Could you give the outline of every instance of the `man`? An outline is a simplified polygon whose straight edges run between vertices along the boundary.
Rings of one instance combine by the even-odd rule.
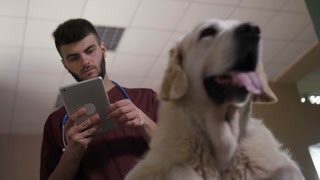
[[[50,114],[45,124],[41,152],[41,156],[40,179],[57,179],[61,180],[76,179],[110,179],[115,180],[120,179],[124,179],[125,176],[138,161],[148,148],[148,144],[156,127],[155,121],[157,113],[158,101],[155,92],[150,89],[132,89],[124,88],[131,100],[126,99],[119,88],[113,84],[106,73],[105,66],[106,49],[105,44],[101,42],[94,27],[89,21],[82,19],[71,19],[59,25],[53,34],[56,47],[62,59],[61,61],[68,72],[78,81],[84,80],[99,76],[103,77],[111,105],[107,108],[108,117],[115,120],[117,124],[117,129],[95,136],[90,136],[102,127],[96,123],[99,119],[99,115],[94,115],[85,121],[79,124],[73,123],[86,112],[85,108],[81,108],[77,111],[69,116],[63,129],[61,124],[66,112],[64,106]],[[67,144],[66,150],[62,151],[64,147],[62,138],[66,138]],[[64,130],[65,137],[61,137]]]

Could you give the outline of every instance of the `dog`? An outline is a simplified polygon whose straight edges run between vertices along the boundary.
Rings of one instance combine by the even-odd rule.
[[[143,159],[128,173],[125,180],[272,180],[305,180],[296,162],[294,162],[289,154],[276,139],[268,128],[263,124],[262,120],[256,119],[251,116],[252,103],[273,103],[277,101],[277,97],[268,85],[266,76],[263,69],[261,58],[261,42],[259,27],[251,23],[246,23],[233,20],[227,20],[207,19],[200,23],[189,33],[179,40],[175,46],[170,50],[170,60],[161,85],[159,95],[161,100],[159,114],[158,127],[150,143],[150,148]]]

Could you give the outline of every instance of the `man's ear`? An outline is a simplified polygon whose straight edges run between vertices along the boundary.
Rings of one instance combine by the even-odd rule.
[[[65,69],[68,69],[65,63],[65,60],[63,59],[61,59],[61,63],[62,63]]]
[[[100,47],[102,51],[104,58],[106,58],[106,54],[107,50],[106,46],[104,42],[101,42]]]
[[[170,50],[170,58],[169,63],[164,76],[160,90],[160,98],[164,100],[177,100],[181,98],[186,94],[188,85],[187,78],[187,77],[182,67],[182,58],[183,58],[179,49],[178,45],[175,46],[175,47]]]

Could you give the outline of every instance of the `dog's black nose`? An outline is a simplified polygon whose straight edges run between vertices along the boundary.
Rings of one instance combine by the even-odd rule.
[[[258,26],[248,23],[244,23],[235,28],[234,36],[235,34],[236,47],[236,52],[237,62],[233,69],[234,70],[248,72],[246,71],[251,71],[255,70],[256,67],[258,62],[258,53],[260,37],[260,29]]]
[[[260,28],[257,26],[249,23],[245,23],[243,24],[242,24],[236,28],[235,33],[237,37],[248,36],[259,36],[260,34]]]

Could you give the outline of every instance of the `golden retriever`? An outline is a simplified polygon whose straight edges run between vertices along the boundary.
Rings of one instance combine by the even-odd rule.
[[[170,52],[170,61],[163,80],[160,91],[161,104],[159,117],[158,128],[150,144],[150,149],[143,160],[139,162],[127,176],[125,180],[271,180],[303,180],[304,178],[299,168],[287,152],[275,138],[261,120],[251,117],[252,102],[269,103],[277,101],[276,96],[269,87],[262,67],[260,47],[260,31],[259,27],[250,23],[243,23],[231,20],[225,21],[208,19],[196,26],[193,31],[184,36]]]

